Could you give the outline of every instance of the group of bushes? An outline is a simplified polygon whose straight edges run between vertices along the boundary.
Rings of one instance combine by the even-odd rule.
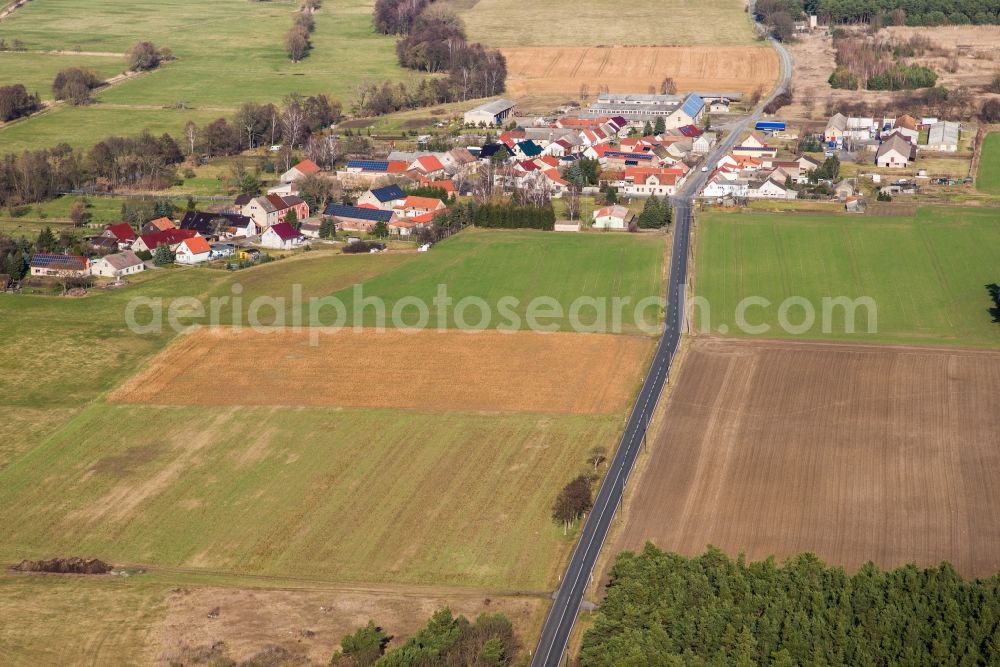
[[[0,87],[0,122],[5,122],[29,115],[41,109],[41,101],[37,93],[30,95],[23,84],[14,84]]]
[[[310,36],[315,28],[314,12],[321,5],[321,0],[305,0],[299,12],[295,14],[292,25],[285,37],[285,47],[289,58],[294,62],[298,62],[307,56],[312,47]]]
[[[888,41],[848,35],[835,35],[834,40],[836,68],[827,81],[834,88],[857,90],[863,82],[867,89],[896,91],[929,88],[936,85],[937,74],[926,66],[905,63],[901,59],[922,54],[936,47],[924,36],[916,36],[908,40],[896,43]]]
[[[52,88],[55,99],[62,100],[74,105],[81,105],[91,102],[91,91],[101,85],[101,80],[92,70],[76,67],[70,67],[58,72],[53,82]]]
[[[504,203],[489,203],[478,206],[475,210],[472,220],[476,227],[510,229],[536,229],[552,231],[555,225],[555,214],[551,205],[538,207],[532,206],[526,206]]]
[[[341,650],[333,655],[330,664],[339,667],[421,667],[428,665],[456,666],[479,665],[484,667],[510,665],[518,656],[520,643],[508,618],[502,614],[482,614],[472,623],[463,616],[454,616],[449,608],[443,608],[434,613],[428,623],[406,642],[385,653],[392,637],[372,621],[352,634],[344,636],[341,641]]]

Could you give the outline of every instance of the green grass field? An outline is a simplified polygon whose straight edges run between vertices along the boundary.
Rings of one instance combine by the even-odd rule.
[[[435,247],[431,252],[364,284],[364,296],[382,297],[389,310],[398,300],[415,296],[429,305],[437,293],[438,285],[447,285],[449,295],[457,303],[466,296],[484,298],[495,316],[487,328],[500,324],[497,306],[501,298],[511,295],[520,301],[512,309],[523,321],[528,302],[537,297],[550,297],[562,306],[565,316],[551,320],[563,330],[568,330],[568,307],[579,295],[596,298],[627,297],[633,305],[644,298],[661,294],[665,237],[623,234],[564,234],[541,232],[504,232],[469,230]],[[634,309],[626,308],[623,314],[624,330],[635,325]],[[644,321],[650,324],[660,321],[661,312],[651,309],[644,312]],[[345,291],[335,295],[349,304],[352,293]],[[472,309],[466,320],[476,322],[479,310]],[[372,325],[371,311],[365,311],[365,322]],[[348,307],[349,322],[354,312]]]
[[[314,48],[304,61],[292,64],[283,51],[283,37],[300,2],[284,0],[263,3],[240,0],[217,0],[211,3],[188,0],[123,5],[113,0],[89,0],[86,14],[81,13],[79,3],[72,0],[33,0],[0,25],[0,38],[22,40],[30,51],[62,49],[121,54],[142,38],[172,49],[178,59],[155,71],[101,92],[92,107],[64,109],[0,130],[0,144],[13,150],[50,145],[61,140],[85,146],[112,132],[136,133],[145,127],[157,132],[179,132],[189,117],[199,123],[229,114],[244,101],[279,102],[287,93],[330,93],[348,108],[358,83],[420,79],[419,73],[399,68],[395,58],[395,37],[375,34],[371,24],[372,0],[351,0],[325,3],[316,16],[316,29],[311,38]],[[0,62],[0,82],[18,81],[19,71]],[[21,57],[81,59],[81,54],[38,56],[32,52]],[[28,73],[34,81],[49,75],[33,71],[55,65],[37,65]],[[180,112],[162,108],[184,102],[192,109]]]
[[[599,0],[583,0],[573,3],[571,12],[567,12],[567,4],[556,0],[447,0],[448,4],[456,9],[465,23],[470,38],[495,47],[539,46],[660,45],[748,45],[754,43],[754,35],[741,0],[716,0],[706,3],[695,3],[688,0],[642,0],[630,4],[624,14],[622,7]]]
[[[619,416],[494,415],[373,410],[163,408],[96,405],[87,408],[54,436],[0,471],[0,521],[5,534],[0,557],[9,561],[58,553],[84,553],[120,562],[183,566],[244,573],[311,577],[343,582],[448,584],[540,591],[552,586],[568,541],[549,516],[553,493],[585,466],[586,454],[595,443],[612,443],[622,424]]]
[[[994,195],[1000,195],[1000,132],[991,132],[983,139],[982,151],[976,175],[976,189],[982,192]]]
[[[115,57],[105,56],[91,56],[79,54],[51,54],[20,52],[0,52],[0,86],[22,83],[30,93],[38,93],[43,100],[53,100],[52,84],[57,72],[69,67],[77,67],[93,70],[103,81],[120,73],[127,67],[124,55]]]
[[[711,309],[709,331],[742,335],[736,319],[738,302],[747,297],[764,297],[772,305],[746,310],[746,321],[752,325],[765,324],[771,328],[762,337],[796,337],[819,339],[985,347],[1000,347],[1000,326],[992,322],[987,310],[992,305],[984,285],[1000,280],[1000,224],[995,210],[957,209],[921,209],[914,218],[892,218],[708,213],[701,216],[698,244],[696,293],[707,300]],[[859,308],[855,334],[846,333],[841,309],[828,319],[830,331],[823,332],[822,298],[837,297],[872,297],[877,308],[877,332],[868,333],[866,311]],[[785,333],[778,323],[779,304],[791,296],[805,297],[816,311],[816,322],[803,334]],[[795,325],[803,323],[803,308],[795,307],[789,312],[788,321]],[[693,324],[702,327],[696,311]]]

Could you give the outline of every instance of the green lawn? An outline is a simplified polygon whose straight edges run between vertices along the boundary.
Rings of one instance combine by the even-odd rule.
[[[694,325],[715,332],[747,336],[736,320],[738,303],[746,297],[764,297],[772,305],[747,309],[745,322],[770,326],[760,336],[984,347],[1000,347],[1000,325],[991,322],[986,284],[1000,281],[1000,216],[995,209],[921,209],[914,218],[881,218],[867,217],[704,213],[700,218],[696,291],[710,305],[711,317],[707,326],[694,314]],[[855,334],[847,333],[842,309],[827,318],[829,331],[823,331],[822,298],[871,297],[877,309],[877,330],[869,334],[867,310],[859,308]],[[793,295],[806,298],[816,313],[816,321],[802,334],[786,333],[779,324],[779,305]],[[803,322],[803,308],[793,307],[786,318],[795,326]]]
[[[981,155],[976,176],[976,188],[982,192],[994,195],[1000,195],[1000,132],[993,132],[986,135],[983,142]]]
[[[440,285],[446,285],[448,295],[457,303],[465,297],[478,297],[485,300],[494,315],[488,328],[507,323],[501,320],[498,304],[503,297],[514,296],[519,302],[511,308],[520,318],[522,327],[527,325],[524,317],[529,302],[537,297],[550,297],[562,307],[564,317],[550,320],[563,330],[568,330],[568,308],[578,296],[597,298],[628,297],[633,305],[643,298],[662,294],[663,260],[666,249],[665,237],[629,234],[567,234],[551,232],[469,230],[456,236],[413,261],[375,278],[364,285],[363,295],[381,297],[390,311],[396,302],[407,297],[415,297],[430,305]],[[623,311],[623,329],[628,330],[636,323],[632,307]],[[657,308],[643,312],[643,320],[649,324],[658,322],[662,313]],[[350,306],[352,295],[348,290],[335,295]],[[471,309],[465,320],[473,323],[478,320],[479,309]],[[373,311],[366,309],[364,322],[374,324]],[[348,319],[352,321],[354,311],[348,306]]]
[[[208,3],[192,0],[123,4],[114,0],[89,0],[85,15],[75,0],[33,0],[0,25],[0,38],[23,40],[29,50],[78,49],[83,51],[122,53],[142,38],[172,49],[178,59],[150,74],[138,77],[97,95],[97,104],[85,109],[75,108],[41,116],[0,131],[0,143],[6,148],[40,147],[64,140],[76,145],[88,145],[112,132],[135,133],[148,126],[155,132],[179,132],[189,117],[199,123],[229,114],[244,101],[278,102],[289,93],[329,93],[349,107],[358,83],[420,79],[421,74],[398,67],[395,52],[396,37],[375,34],[371,22],[373,0],[347,0],[325,3],[317,14],[312,53],[300,63],[292,63],[283,52],[283,40],[299,1],[248,2],[244,0],[218,0]],[[174,111],[161,108],[185,102],[192,111]],[[3,72],[2,80],[17,78],[17,72]],[[83,57],[76,55],[43,57],[47,59]]]
[[[118,57],[100,56],[91,56],[79,54],[51,54],[20,52],[0,52],[0,86],[22,83],[30,93],[38,92],[43,100],[53,100],[52,83],[57,73],[63,69],[71,67],[77,67],[93,70],[103,81],[122,72],[126,66],[124,54]]]
[[[568,12],[566,3],[559,0],[446,0],[446,4],[453,6],[464,21],[470,38],[495,47],[532,46],[665,45],[748,45],[754,43],[754,35],[741,0],[716,0],[698,3],[687,0],[641,0],[629,4],[626,13],[621,6],[601,0],[579,0],[572,4],[572,11]]]
[[[185,124],[190,120],[202,125],[223,116],[232,116],[229,112],[202,110],[160,109],[135,109],[124,107],[109,107],[98,104],[81,107],[62,106],[10,124],[0,129],[0,149],[5,153],[15,153],[27,150],[51,147],[61,143],[66,143],[76,148],[89,149],[97,142],[111,135],[135,135],[146,129],[157,136],[167,131],[179,140]]]

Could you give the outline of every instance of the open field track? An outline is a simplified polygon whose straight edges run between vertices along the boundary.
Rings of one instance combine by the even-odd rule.
[[[594,96],[602,85],[614,92],[645,92],[651,87],[658,90],[665,77],[672,77],[679,92],[702,91],[732,91],[750,94],[757,89],[770,90],[780,75],[777,54],[771,48],[748,46],[678,46],[594,47],[565,46],[561,47],[509,47],[501,49],[507,59],[509,73],[507,87],[510,95],[578,95],[582,85],[586,84]]]
[[[638,550],[648,539],[665,549],[696,556],[709,544],[752,559],[781,558],[811,550],[826,562],[854,569],[870,559],[885,568],[911,562],[926,566],[947,559],[965,576],[988,576],[1000,568],[1000,493],[994,481],[1000,473],[996,436],[1000,426],[994,398],[1000,394],[1000,352],[793,342],[743,341],[695,338],[667,407],[663,431],[651,446],[652,455],[634,493],[632,508],[615,546]]]
[[[265,333],[247,329],[203,328],[171,345],[149,363],[146,370],[111,394],[110,401],[166,405],[241,406],[384,407],[419,409],[594,414],[614,414],[624,411],[636,388],[653,341],[645,338],[617,335],[483,331],[478,333],[461,331],[343,330],[326,334],[278,328]],[[319,344],[309,343],[314,334]]]

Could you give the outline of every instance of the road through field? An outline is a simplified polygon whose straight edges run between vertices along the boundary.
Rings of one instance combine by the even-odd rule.
[[[683,306],[688,267],[690,222],[693,197],[704,184],[710,172],[694,171],[674,201],[674,234],[667,294],[667,306],[664,331],[620,442],[595,500],[594,505],[583,526],[580,537],[563,577],[531,663],[535,667],[555,667],[560,663],[598,558],[622,499],[624,488],[646,435],[648,425],[668,375],[669,369],[677,349],[683,324]],[[747,118],[733,127],[732,131],[706,158],[704,165],[713,164],[734,145],[744,131],[760,118],[764,106],[790,84],[792,64],[789,54],[778,42],[771,41],[781,60],[782,78],[769,97],[759,104]]]

